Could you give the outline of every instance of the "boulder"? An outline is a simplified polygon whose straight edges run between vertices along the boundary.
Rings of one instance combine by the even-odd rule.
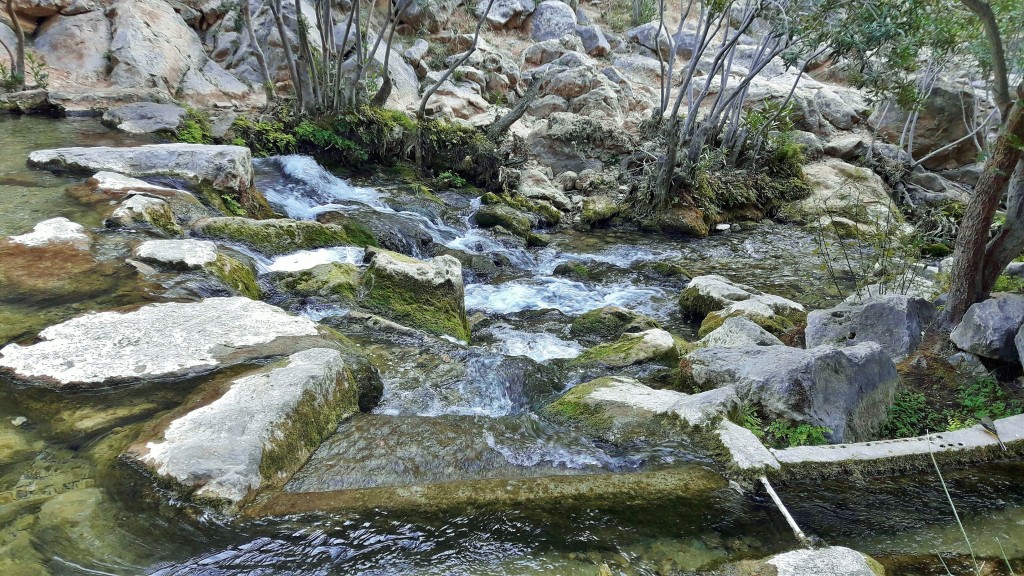
[[[839,160],[830,159],[805,165],[803,170],[811,192],[809,196],[784,208],[784,213],[787,217],[811,223],[821,223],[823,219],[839,218],[854,222],[857,230],[869,233],[891,233],[903,231],[904,220],[889,192],[888,188],[879,176],[869,169],[851,165]]]
[[[792,141],[801,146],[803,156],[806,160],[813,161],[820,160],[824,154],[824,149],[820,139],[814,133],[798,130],[794,130],[789,133]]]
[[[617,445],[627,445],[643,440],[656,442],[679,437],[681,429],[696,426],[703,426],[739,407],[739,400],[732,388],[724,388],[693,395],[667,390],[655,390],[629,377],[614,376],[601,378],[575,386],[559,399],[541,410],[542,415],[556,422],[576,428],[587,435]]]
[[[178,236],[184,232],[181,226],[176,222],[174,214],[169,203],[162,199],[140,194],[134,194],[121,202],[104,222],[105,226],[109,228],[133,228],[141,226],[148,227],[167,235]]]
[[[1015,294],[994,294],[991,298],[973,305],[968,309],[963,318],[950,335],[952,342],[960,349],[982,357],[1009,362],[1019,361],[1019,349],[1014,339],[1024,323],[1024,296]]]
[[[776,555],[766,560],[740,563],[739,575],[750,575],[771,573],[777,576],[885,576],[885,569],[877,561],[863,553],[844,547],[831,546],[817,549],[800,549]]]
[[[519,185],[517,190],[520,195],[529,199],[547,202],[559,210],[568,211],[573,207],[571,200],[560,187],[551,182],[546,173],[535,167],[522,169]]]
[[[461,265],[457,259],[449,255],[440,256],[424,261],[381,249],[367,248],[364,260],[370,264],[364,273],[361,304],[396,322],[434,334],[451,336],[463,341],[469,341],[470,333],[465,310],[465,299]]]
[[[100,9],[76,15],[57,15],[48,19],[39,27],[33,47],[35,51],[46,63],[50,89],[78,89],[82,86],[90,86],[102,83],[106,78],[110,65],[111,23]]]
[[[129,177],[113,172],[97,172],[81,186],[70,186],[67,193],[82,203],[97,204],[121,203],[135,196],[139,196],[163,200],[168,204],[176,222],[183,224],[189,224],[195,220],[213,215],[212,210],[204,205],[190,192],[153,184],[139,179]]]
[[[281,290],[305,297],[317,297],[333,301],[353,301],[357,296],[357,292],[360,285],[361,273],[357,266],[345,263],[332,262],[317,265],[311,268],[294,272],[274,275],[273,283]]]
[[[554,94],[550,94],[541,97],[531,102],[527,109],[527,113],[536,118],[544,119],[557,112],[566,112],[569,108],[569,104],[566,99]]]
[[[851,130],[861,120],[856,111],[841,97],[836,93],[826,89],[821,89],[814,93],[814,100],[822,116],[835,127],[841,130]]]
[[[929,159],[923,164],[925,168],[933,170],[954,168],[975,162],[978,154],[973,138],[965,138],[970,132],[964,121],[964,117],[974,114],[977,106],[973,90],[952,83],[938,82],[926,97],[920,108],[913,136],[913,154],[919,158],[962,139],[959,143]],[[896,103],[879,103],[868,121],[869,126],[892,144],[900,141],[909,112],[901,109]]]
[[[826,435],[832,443],[866,440],[886,421],[898,378],[895,365],[889,355],[876,343],[869,342],[846,348],[823,346],[806,350],[781,346],[722,347],[699,349],[687,355],[684,361],[685,376],[702,388],[732,386],[745,403],[759,405],[771,417],[825,427],[829,431]]]
[[[92,239],[83,226],[62,217],[57,217],[40,222],[34,226],[33,230],[29,233],[7,237],[8,242],[31,247],[41,247],[53,245],[69,245],[75,249],[86,250],[92,245]]]
[[[553,61],[570,51],[559,39],[552,39],[533,43],[524,50],[522,56],[524,64],[530,64],[540,66]]]
[[[494,0],[486,16],[486,21],[494,29],[509,28],[520,28],[525,21],[536,9],[536,3],[532,0]],[[477,2],[475,12],[478,18],[482,16],[484,11],[487,7],[488,2]]]
[[[186,110],[176,105],[145,102],[125,105],[113,108],[105,112],[102,118],[103,123],[110,126],[131,134],[160,133],[176,134],[181,123],[186,114]]]
[[[411,47],[404,51],[403,55],[408,62],[413,65],[417,64],[426,57],[430,47],[429,43],[424,39],[420,38],[415,41]]]
[[[544,0],[538,5],[530,18],[531,36],[537,42],[549,40],[556,40],[568,34],[575,34],[577,22],[576,14],[569,5],[559,0]]]
[[[249,149],[241,146],[209,145],[176,143],[147,145],[135,147],[80,147],[39,150],[30,153],[28,161],[30,166],[65,171],[86,171],[90,173],[101,171],[109,171],[132,177],[155,176],[169,176],[182,179],[198,186],[208,186],[217,191],[229,192],[241,195],[250,193],[253,185],[252,157]]]
[[[38,342],[26,345],[10,344],[0,350],[0,368],[19,380],[42,384],[59,389],[97,389],[161,379],[180,379],[259,359],[283,355],[329,342],[325,332],[309,319],[293,316],[274,306],[242,297],[208,299],[191,303],[157,303],[126,312],[114,311],[86,314],[40,331]]]
[[[935,315],[934,306],[926,299],[900,294],[890,294],[860,299],[854,296],[834,308],[813,311],[808,314],[805,335],[807,348],[828,344],[841,347],[876,341],[898,363],[915,351],[921,343],[924,331]]]
[[[586,350],[570,363],[579,366],[593,366],[609,368],[619,368],[642,363],[662,361],[672,362],[678,359],[679,351],[676,346],[675,338],[668,332],[659,328],[652,328],[642,332],[632,333],[624,333],[617,341],[601,344]]]
[[[631,152],[634,148],[631,138],[621,127],[608,122],[568,112],[552,113],[546,120],[537,123],[527,138],[527,145],[541,165],[550,167],[555,177],[566,171],[579,173],[587,169],[598,171],[602,169],[606,158]]]
[[[220,252],[214,242],[192,239],[181,240],[152,240],[142,243],[133,250],[133,257],[139,261],[174,270],[202,270],[213,276],[235,293],[254,299],[260,299],[261,293],[253,268],[237,259]]]
[[[606,306],[585,313],[575,318],[570,326],[570,334],[578,339],[595,341],[617,339],[626,333],[637,333],[660,327],[656,321],[646,316],[630,310],[616,306]]]
[[[656,21],[640,25],[629,30],[625,34],[628,41],[638,44],[656,53],[660,52],[663,59],[668,60],[673,49],[673,44],[670,39],[670,32],[667,26],[662,26]]]
[[[21,114],[46,114],[55,112],[56,109],[48,98],[49,94],[47,90],[43,89],[30,89],[22,91],[11,92],[0,94],[0,111],[13,112]]]
[[[728,318],[717,328],[710,332],[695,344],[701,347],[724,347],[775,346],[784,344],[777,337],[745,317],[738,316]]]
[[[254,220],[240,217],[217,217],[201,219],[195,222],[192,229],[193,233],[202,237],[228,241],[246,245],[266,255],[278,255],[303,250],[345,245],[360,246],[376,245],[376,242],[371,232],[358,223],[352,222],[325,224],[314,221],[283,219]]]
[[[336,349],[314,348],[295,353],[279,362],[226,382],[214,380],[203,386],[180,407],[157,422],[123,453],[123,458],[166,484],[174,485],[193,502],[215,505],[223,511],[234,512],[261,488],[280,486],[305,462],[311,451],[334,431],[339,420],[358,411],[358,386],[342,354]]]
[[[611,47],[600,26],[594,25],[578,25],[576,28],[576,33],[579,37],[583,45],[584,50],[588,55],[596,57],[605,56],[611,52]]]
[[[728,318],[740,316],[745,317],[775,335],[781,335],[806,319],[806,312],[802,304],[774,295],[763,293],[749,286],[731,282],[725,277],[714,275],[694,277],[680,295],[679,300],[680,310],[685,319],[702,322],[698,333],[702,338],[723,324]]]
[[[526,238],[531,232],[532,223],[529,217],[524,213],[506,204],[496,203],[481,206],[474,216],[476,224],[483,228],[492,228],[500,226],[513,234]]]
[[[108,78],[114,86],[156,88],[170,96],[176,95],[181,82],[189,70],[202,68],[207,58],[197,33],[189,27],[167,2],[139,2],[132,0],[116,0],[110,8],[109,17],[112,23],[112,33],[109,58],[112,67]]]
[[[411,27],[416,31],[424,30],[431,33],[440,32],[455,10],[462,2],[458,0],[423,0],[410,2],[399,16],[399,21]]]

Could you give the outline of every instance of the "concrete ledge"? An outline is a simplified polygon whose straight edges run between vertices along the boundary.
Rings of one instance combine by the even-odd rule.
[[[715,432],[727,452],[729,466],[733,472],[738,472],[742,477],[759,476],[770,470],[780,470],[780,464],[776,457],[751,431],[724,418],[719,424]]]
[[[978,425],[968,429],[938,433],[926,436],[869,442],[820,446],[806,446],[770,451],[781,465],[780,476],[830,475],[845,472],[873,474],[884,474],[933,466],[929,454],[933,453],[940,464],[954,466],[958,463],[963,463],[1014,458],[1024,455],[1024,414],[997,420],[995,425],[1007,450],[1002,450],[997,439]]]

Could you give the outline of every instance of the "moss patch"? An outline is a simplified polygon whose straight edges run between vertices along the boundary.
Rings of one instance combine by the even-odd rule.
[[[353,301],[356,297],[360,282],[360,271],[358,267],[352,264],[332,263],[326,263],[285,276],[276,282],[277,286],[282,290],[295,293],[304,296],[316,296],[347,301]]]
[[[688,287],[682,291],[678,300],[678,304],[682,315],[685,319],[692,321],[698,321],[703,319],[712,312],[720,310],[724,308],[724,304],[717,299],[703,294],[697,287]]]
[[[255,273],[251,267],[234,258],[218,253],[216,260],[205,267],[207,271],[230,287],[234,292],[252,299],[257,300],[261,298],[262,292],[257,282]]]
[[[570,334],[576,337],[606,339],[617,339],[626,331],[640,331],[660,327],[656,321],[648,317],[623,308],[609,306],[588,312],[574,319],[570,327]]]
[[[223,217],[225,218],[210,218],[198,221],[193,230],[202,236],[245,244],[265,254],[272,255],[284,254],[302,250],[346,245],[365,246],[375,246],[376,242],[372,234],[364,226],[350,222],[327,224],[309,221],[299,221],[287,219],[263,220],[255,220],[244,218]]]
[[[758,314],[749,314],[738,311],[730,313],[720,313],[720,311],[715,311],[708,314],[701,323],[697,337],[702,338],[721,326],[728,319],[732,317],[743,316],[776,336],[783,336],[799,324],[806,321],[806,313],[795,312],[787,314],[775,314],[771,316],[766,316]]]

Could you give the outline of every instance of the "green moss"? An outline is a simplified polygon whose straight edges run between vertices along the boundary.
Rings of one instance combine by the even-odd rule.
[[[186,113],[181,122],[177,132],[176,139],[180,142],[199,144],[209,144],[213,142],[212,125],[209,116],[203,111],[190,107],[186,107]]]
[[[339,422],[345,417],[358,412],[358,388],[350,372],[346,370],[343,376],[338,378],[333,389],[321,399],[311,391],[305,391],[287,421],[277,428],[264,447],[259,472],[266,482],[262,489],[282,486],[321,443],[336,430]]]
[[[654,261],[656,262],[643,262],[634,267],[639,270],[652,272],[660,276],[668,278],[690,278],[693,276],[687,269],[680,265],[669,262]]]
[[[587,266],[580,262],[573,261],[558,264],[553,271],[553,275],[574,278],[580,280],[590,279],[591,273]],[[584,315],[592,314],[600,310],[595,310]]]
[[[571,425],[587,432],[593,436],[600,436],[612,427],[614,420],[599,407],[586,401],[587,397],[596,390],[614,382],[613,378],[600,378],[595,380],[577,385],[556,401],[542,408],[541,414],[555,422],[565,425]]]
[[[222,254],[218,254],[216,260],[206,266],[206,270],[226,284],[237,293],[252,299],[257,300],[261,298],[262,292],[257,282],[255,273],[251,267],[233,258]]]
[[[1024,277],[1014,276],[1004,274],[997,277],[993,290],[995,292],[1001,292],[1024,293]]]
[[[920,250],[922,256],[938,258],[946,257],[952,253],[952,249],[945,244],[939,243],[924,244]]]
[[[283,290],[306,296],[315,296],[350,301],[356,298],[360,282],[360,271],[358,267],[350,264],[334,263],[326,263],[287,276],[276,283]]]
[[[400,323],[438,335],[449,335],[464,341],[470,341],[470,331],[465,312],[461,280],[458,286],[440,285],[431,290],[424,290],[417,282],[402,274],[394,274],[372,262],[364,275],[361,303],[368,308]],[[392,258],[401,262],[423,264],[418,260],[392,252],[382,251]]]
[[[289,253],[299,250],[348,245],[361,246],[375,246],[376,242],[369,230],[363,225],[352,222],[341,222],[330,224],[323,224],[311,221],[300,221],[284,219],[270,220],[254,220],[246,218],[225,217],[207,219],[199,222],[195,228],[196,232],[207,237],[232,241],[247,245],[265,254],[274,255]]]
[[[590,311],[574,319],[570,327],[570,334],[575,337],[609,339],[619,338],[626,330],[639,331],[660,327],[656,321],[650,318],[622,308],[614,307],[606,307]]]
[[[295,136],[289,132],[284,123],[275,119],[261,119],[245,116],[241,116],[232,123],[229,132],[233,143],[249,147],[254,155],[260,157],[291,154],[297,152],[297,144]]]
[[[571,360],[569,365],[578,366],[589,366],[622,367],[645,362],[660,362],[673,363],[678,361],[678,354],[674,347],[666,351],[655,354],[653,350],[648,349],[643,336],[639,334],[628,333],[622,335],[615,341],[597,345],[584,351],[581,355]]]
[[[525,238],[530,234],[532,227],[529,218],[524,214],[509,206],[502,204],[488,204],[480,207],[475,216],[476,223],[482,228],[492,228],[500,225],[514,234]]]
[[[797,324],[806,321],[806,313],[778,314],[769,317],[757,314],[745,314],[738,311],[727,314],[722,314],[717,311],[708,314],[702,322],[697,335],[702,338],[719,327],[729,318],[739,316],[745,317],[774,335],[781,336],[793,329]]]
[[[704,295],[697,287],[688,287],[682,291],[678,300],[680,311],[684,319],[695,321],[704,319],[709,313],[721,310],[724,306],[720,301],[712,297]]]

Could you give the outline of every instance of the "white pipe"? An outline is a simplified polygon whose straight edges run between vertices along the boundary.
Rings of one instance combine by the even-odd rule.
[[[778,495],[775,491],[766,477],[762,475],[759,479],[774,502],[784,517],[797,538],[806,546],[810,546],[810,542],[808,538],[800,528],[783,503]]]

